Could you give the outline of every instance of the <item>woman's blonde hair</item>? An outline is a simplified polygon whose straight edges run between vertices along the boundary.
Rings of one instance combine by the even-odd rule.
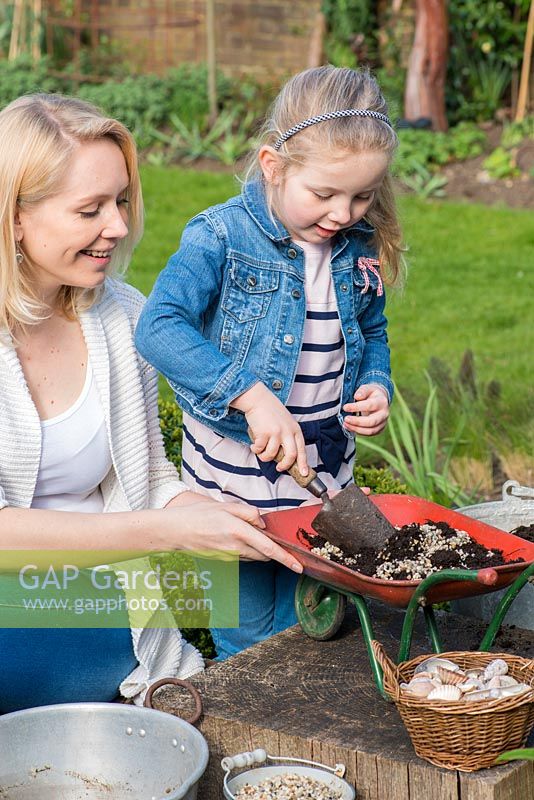
[[[365,109],[387,115],[387,105],[377,83],[368,70],[323,66],[309,69],[297,74],[284,85],[274,102],[262,128],[258,147],[251,157],[245,179],[263,179],[258,158],[260,147],[267,145],[273,146],[281,135],[297,124],[312,117],[330,112],[348,109]],[[338,152],[386,151],[392,159],[398,143],[397,135],[392,127],[385,122],[369,117],[356,116],[323,121],[309,126],[287,139],[278,150],[280,161],[280,175],[284,175],[290,167],[304,164],[315,158],[336,157]],[[388,173],[376,193],[375,200],[364,218],[375,228],[374,239],[384,271],[384,276],[390,284],[401,283],[403,270],[403,254],[402,234],[396,210],[391,177]]]
[[[131,134],[123,124],[106,116],[89,103],[63,95],[34,94],[18,98],[0,111],[0,328],[13,334],[17,328],[35,324],[48,316],[50,310],[44,307],[33,287],[31,262],[21,247],[22,262],[18,264],[15,225],[16,210],[31,208],[59,191],[70,164],[71,157],[79,144],[107,139],[117,144],[125,159],[129,180],[126,196],[128,200],[128,235],[115,247],[109,271],[113,275],[125,274],[132,251],[142,235],[143,208],[135,142]],[[70,317],[91,306],[97,299],[101,290],[64,286],[58,297],[58,309]]]

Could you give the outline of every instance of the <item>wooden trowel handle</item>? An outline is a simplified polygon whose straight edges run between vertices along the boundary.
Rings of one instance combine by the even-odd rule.
[[[303,476],[300,472],[296,462],[294,462],[292,466],[287,470],[288,473],[300,487],[307,488],[317,477],[317,473],[313,468],[309,467],[309,472],[307,476]],[[284,458],[284,451],[281,446],[274,459],[278,463]],[[247,430],[250,439],[254,443],[255,437],[250,427]]]

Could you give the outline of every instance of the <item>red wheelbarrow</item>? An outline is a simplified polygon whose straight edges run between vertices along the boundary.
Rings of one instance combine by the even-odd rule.
[[[434,573],[422,581],[386,580],[369,577],[310,552],[312,547],[298,532],[302,530],[314,534],[311,523],[322,506],[318,505],[301,506],[297,509],[269,513],[264,516],[267,535],[287,550],[293,552],[305,568],[297,586],[295,600],[298,620],[306,634],[317,640],[326,640],[335,635],[343,620],[347,601],[356,606],[376,685],[383,696],[382,672],[370,645],[374,635],[366,598],[376,599],[389,605],[406,609],[397,662],[408,660],[417,609],[422,608],[433,651],[439,653],[443,651],[433,605],[442,602],[490,592],[509,587],[495,611],[479,649],[489,651],[508,609],[520,590],[534,575],[534,544],[455,511],[418,497],[406,495],[375,495],[370,498],[393,525],[445,521],[452,527],[466,531],[471,538],[488,548],[497,548],[503,551],[504,565],[477,570],[447,569]],[[517,559],[524,559],[515,563],[506,563]]]

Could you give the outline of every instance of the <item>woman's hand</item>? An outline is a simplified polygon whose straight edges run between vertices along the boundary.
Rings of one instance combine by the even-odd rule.
[[[219,502],[212,497],[188,490],[177,495],[168,502],[165,506],[165,508],[182,507],[189,506],[198,503],[214,502],[213,503]]]
[[[266,561],[273,559],[296,572],[302,572],[302,566],[295,558],[261,532],[265,525],[257,509],[244,503],[222,503],[208,500],[181,507],[166,507],[162,515],[160,533],[165,539],[164,549],[178,549],[204,551],[236,551],[241,559]]]
[[[342,409],[350,414],[344,418],[344,426],[353,433],[366,436],[376,435],[384,429],[389,415],[389,401],[386,389],[377,384],[366,384],[359,387],[354,396],[355,403],[346,403]]]
[[[275,468],[280,472],[287,470],[296,462],[300,472],[304,476],[308,475],[308,468],[304,438],[300,426],[286,408],[264,384],[260,381],[233,401],[232,406],[244,412],[248,425],[254,436],[254,441],[250,449],[263,462],[273,461],[281,446],[285,455]]]

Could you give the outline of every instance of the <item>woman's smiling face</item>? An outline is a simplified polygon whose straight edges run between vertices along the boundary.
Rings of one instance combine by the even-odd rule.
[[[58,291],[64,285],[85,288],[95,288],[103,282],[114,248],[128,233],[127,191],[129,180],[125,159],[119,146],[109,138],[79,144],[74,151],[59,191],[33,206],[18,209],[15,222],[15,233],[24,254],[28,258],[32,279],[38,288],[39,293],[47,302],[52,302]]]

